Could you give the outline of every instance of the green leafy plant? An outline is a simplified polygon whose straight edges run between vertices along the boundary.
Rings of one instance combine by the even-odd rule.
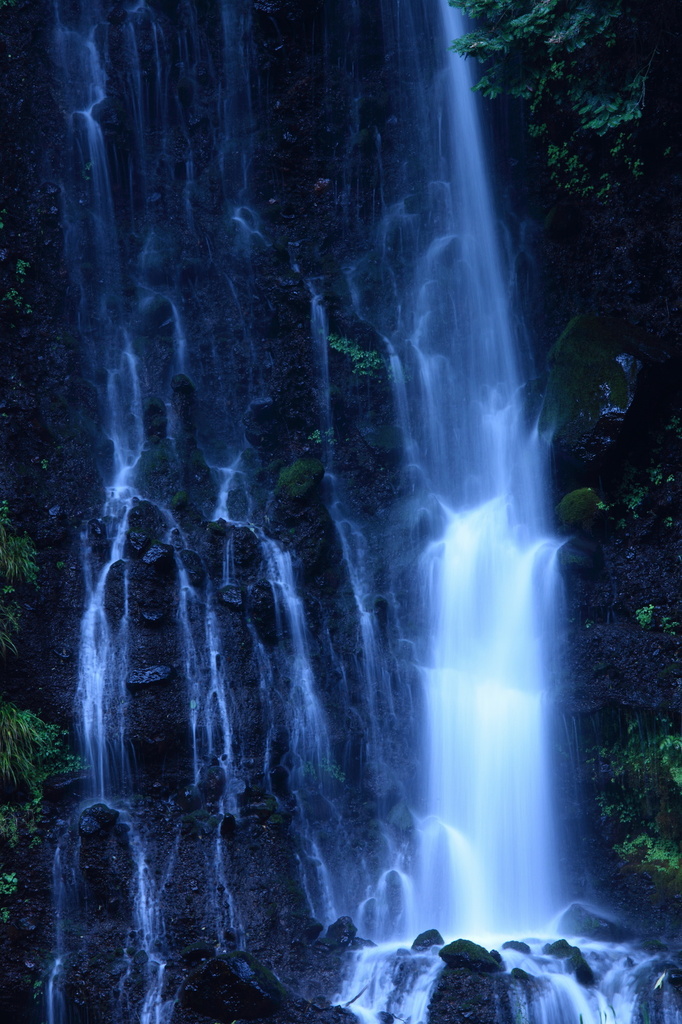
[[[363,349],[348,338],[331,333],[328,337],[328,341],[330,348],[345,355],[351,360],[353,373],[359,376],[377,376],[384,367],[384,362],[380,354],[372,350]]]
[[[654,607],[652,603],[635,610],[635,616],[636,620],[643,629],[650,629],[653,623]]]
[[[18,885],[18,880],[15,872],[4,872],[0,874],[0,896],[12,895],[17,891]]]
[[[604,816],[608,821],[608,832],[615,851],[626,864],[625,870],[631,872],[646,871],[651,875],[661,896],[679,891],[682,872],[682,742],[679,716],[642,712],[622,711],[616,715],[611,712],[601,713],[598,725],[602,743],[589,751],[593,780],[598,788],[597,801]],[[682,669],[682,665],[675,665],[675,674]]]
[[[17,601],[7,599],[14,591],[15,584],[22,582],[36,584],[38,568],[35,558],[35,547],[31,539],[25,535],[19,536],[13,530],[7,501],[0,501],[0,653],[3,657],[10,651],[16,654],[17,649],[13,638],[19,628],[20,610]]]
[[[326,444],[333,447],[335,440],[333,430],[330,428],[323,431],[318,429],[313,431],[308,437],[308,440],[315,444]]]
[[[6,800],[0,804],[0,836],[10,847],[18,843],[20,825],[32,832],[40,812],[43,782],[51,775],[82,770],[85,766],[81,758],[72,752],[67,731],[55,723],[47,722],[38,715],[0,698],[0,784],[6,790],[20,792],[23,800],[19,803]]]

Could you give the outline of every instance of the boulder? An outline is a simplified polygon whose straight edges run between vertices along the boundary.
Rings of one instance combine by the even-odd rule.
[[[510,973],[512,978],[516,980],[523,981],[525,982],[530,980],[531,976],[527,972],[520,968],[514,967]]]
[[[444,946],[444,941],[440,933],[437,929],[428,929],[418,935],[412,944],[411,949],[419,952],[428,950],[435,945]]]
[[[248,952],[237,951],[212,958],[195,970],[187,979],[180,992],[181,1005],[213,1019],[228,1024],[235,1020],[254,1020],[272,1015],[282,1007],[286,997],[286,991],[277,978]]]
[[[242,608],[242,593],[240,588],[234,584],[227,584],[218,590],[218,599],[223,606],[234,612],[240,612]]]
[[[175,561],[174,550],[171,545],[159,543],[154,543],[141,558],[143,563],[152,567],[161,574],[167,574],[173,570],[175,566]]]
[[[575,528],[579,527],[589,532],[592,527],[595,518],[599,510],[600,502],[599,496],[590,486],[576,489],[566,494],[557,506],[556,511],[558,518],[563,525]]]
[[[491,973],[499,971],[501,967],[497,960],[483,947],[469,940],[460,938],[444,946],[439,951],[439,955],[445,962],[448,967],[465,968],[476,973]]]
[[[78,830],[80,836],[84,838],[97,836],[110,832],[113,828],[119,816],[119,811],[109,807],[103,803],[97,803],[86,809],[80,814]]]
[[[159,508],[150,501],[134,499],[133,506],[128,515],[128,527],[130,531],[144,534],[153,537],[162,536],[166,529],[165,519]]]
[[[348,948],[357,935],[357,928],[350,917],[346,916],[342,916],[327,928],[326,939],[332,944],[339,947]]]
[[[599,914],[595,913],[578,903],[574,903],[565,911],[560,920],[559,925],[560,930],[567,934],[609,942],[620,942],[629,936],[625,928]]]
[[[132,672],[126,683],[127,689],[133,693],[140,693],[161,686],[166,686],[176,678],[177,674],[176,669],[171,666],[157,665],[144,669],[142,669]]]
[[[567,960],[569,969],[575,976],[577,981],[584,986],[594,985],[595,980],[593,972],[579,948],[571,945],[566,939],[559,939],[552,943],[544,944],[543,953],[561,959]]]

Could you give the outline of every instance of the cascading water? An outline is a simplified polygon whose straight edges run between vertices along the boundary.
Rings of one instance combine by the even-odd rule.
[[[421,954],[409,972],[394,949],[427,929],[437,928],[447,940],[465,936],[492,944],[496,937],[544,932],[558,900],[543,703],[549,669],[547,643],[555,632],[555,543],[543,534],[542,447],[523,419],[516,335],[486,168],[469,67],[451,56],[426,89],[430,106],[419,110],[430,128],[423,220],[428,224],[407,296],[402,294],[397,328],[390,337],[390,351],[400,355],[396,400],[416,483],[416,516],[428,522],[432,537],[421,557],[421,589],[412,596],[425,607],[419,644],[425,708],[421,747],[425,781],[415,800],[415,838],[412,850],[401,849],[371,898],[380,906],[374,938],[390,945],[358,953],[356,968],[341,997],[363,1020],[375,1021],[381,1011],[416,1021],[425,1019],[429,993],[439,972],[438,959]],[[462,29],[459,17],[442,2],[431,13],[442,54]],[[396,222],[402,231],[415,231],[400,208],[387,212],[385,236]],[[409,48],[408,33],[429,32],[414,4],[403,44]]]

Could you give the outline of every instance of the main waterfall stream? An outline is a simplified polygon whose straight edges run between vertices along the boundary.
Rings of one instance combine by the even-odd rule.
[[[387,170],[380,130],[365,125],[357,75],[367,57],[358,38],[361,10],[354,1],[304,46],[324,49],[329,83],[342,66],[352,86],[346,122],[324,124],[326,160],[345,158],[338,180],[312,178],[304,202],[323,205],[345,233],[337,270],[328,270],[333,231],[307,244],[291,201],[280,201],[296,137],[269,98],[269,70],[283,47],[275,5],[219,0],[213,39],[202,22],[210,4],[55,0],[55,49],[69,138],[63,174],[63,217],[72,317],[106,441],[99,453],[106,496],[99,514],[83,531],[84,606],[80,631],[76,719],[90,782],[76,829],[65,829],[54,863],[56,949],[45,1000],[48,1024],[80,1024],[83,988],[62,978],[84,961],[88,928],[101,929],[113,951],[107,1021],[170,1024],[190,969],[249,948],[254,932],[267,959],[266,937],[291,934],[280,962],[295,982],[291,948],[314,942],[323,926],[351,916],[359,929],[336,1000],[368,1024],[425,1023],[443,964],[435,941],[410,950],[417,935],[436,928],[446,943],[461,937],[489,946],[524,939],[503,950],[504,968],[520,970],[498,1019],[550,1024],[648,1024],[642,994],[648,959],[622,945],[580,941],[589,983],[581,985],[562,958],[542,950],[566,899],[558,873],[549,725],[552,655],[561,623],[556,550],[546,514],[546,447],[530,422],[523,395],[531,366],[514,277],[495,206],[470,67],[447,50],[464,26],[445,0],[383,0],[377,5],[396,87],[394,116],[405,149]],[[373,345],[366,381],[353,378],[346,394],[334,381],[335,360],[368,358],[368,351],[329,330],[338,321]],[[265,184],[256,155],[273,123],[285,147]],[[381,475],[390,498],[359,500],[352,472]],[[256,65],[252,6],[270,32]],[[371,203],[359,196],[362,159],[372,163]]]

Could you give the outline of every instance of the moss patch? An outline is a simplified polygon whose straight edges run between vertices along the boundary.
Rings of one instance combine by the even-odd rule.
[[[587,487],[574,490],[565,495],[555,510],[559,519],[564,525],[574,527],[579,526],[589,531],[599,508],[599,495],[591,488]]]
[[[299,500],[306,498],[321,481],[324,475],[324,467],[318,459],[301,459],[280,471],[275,491],[278,496],[283,496]]]

